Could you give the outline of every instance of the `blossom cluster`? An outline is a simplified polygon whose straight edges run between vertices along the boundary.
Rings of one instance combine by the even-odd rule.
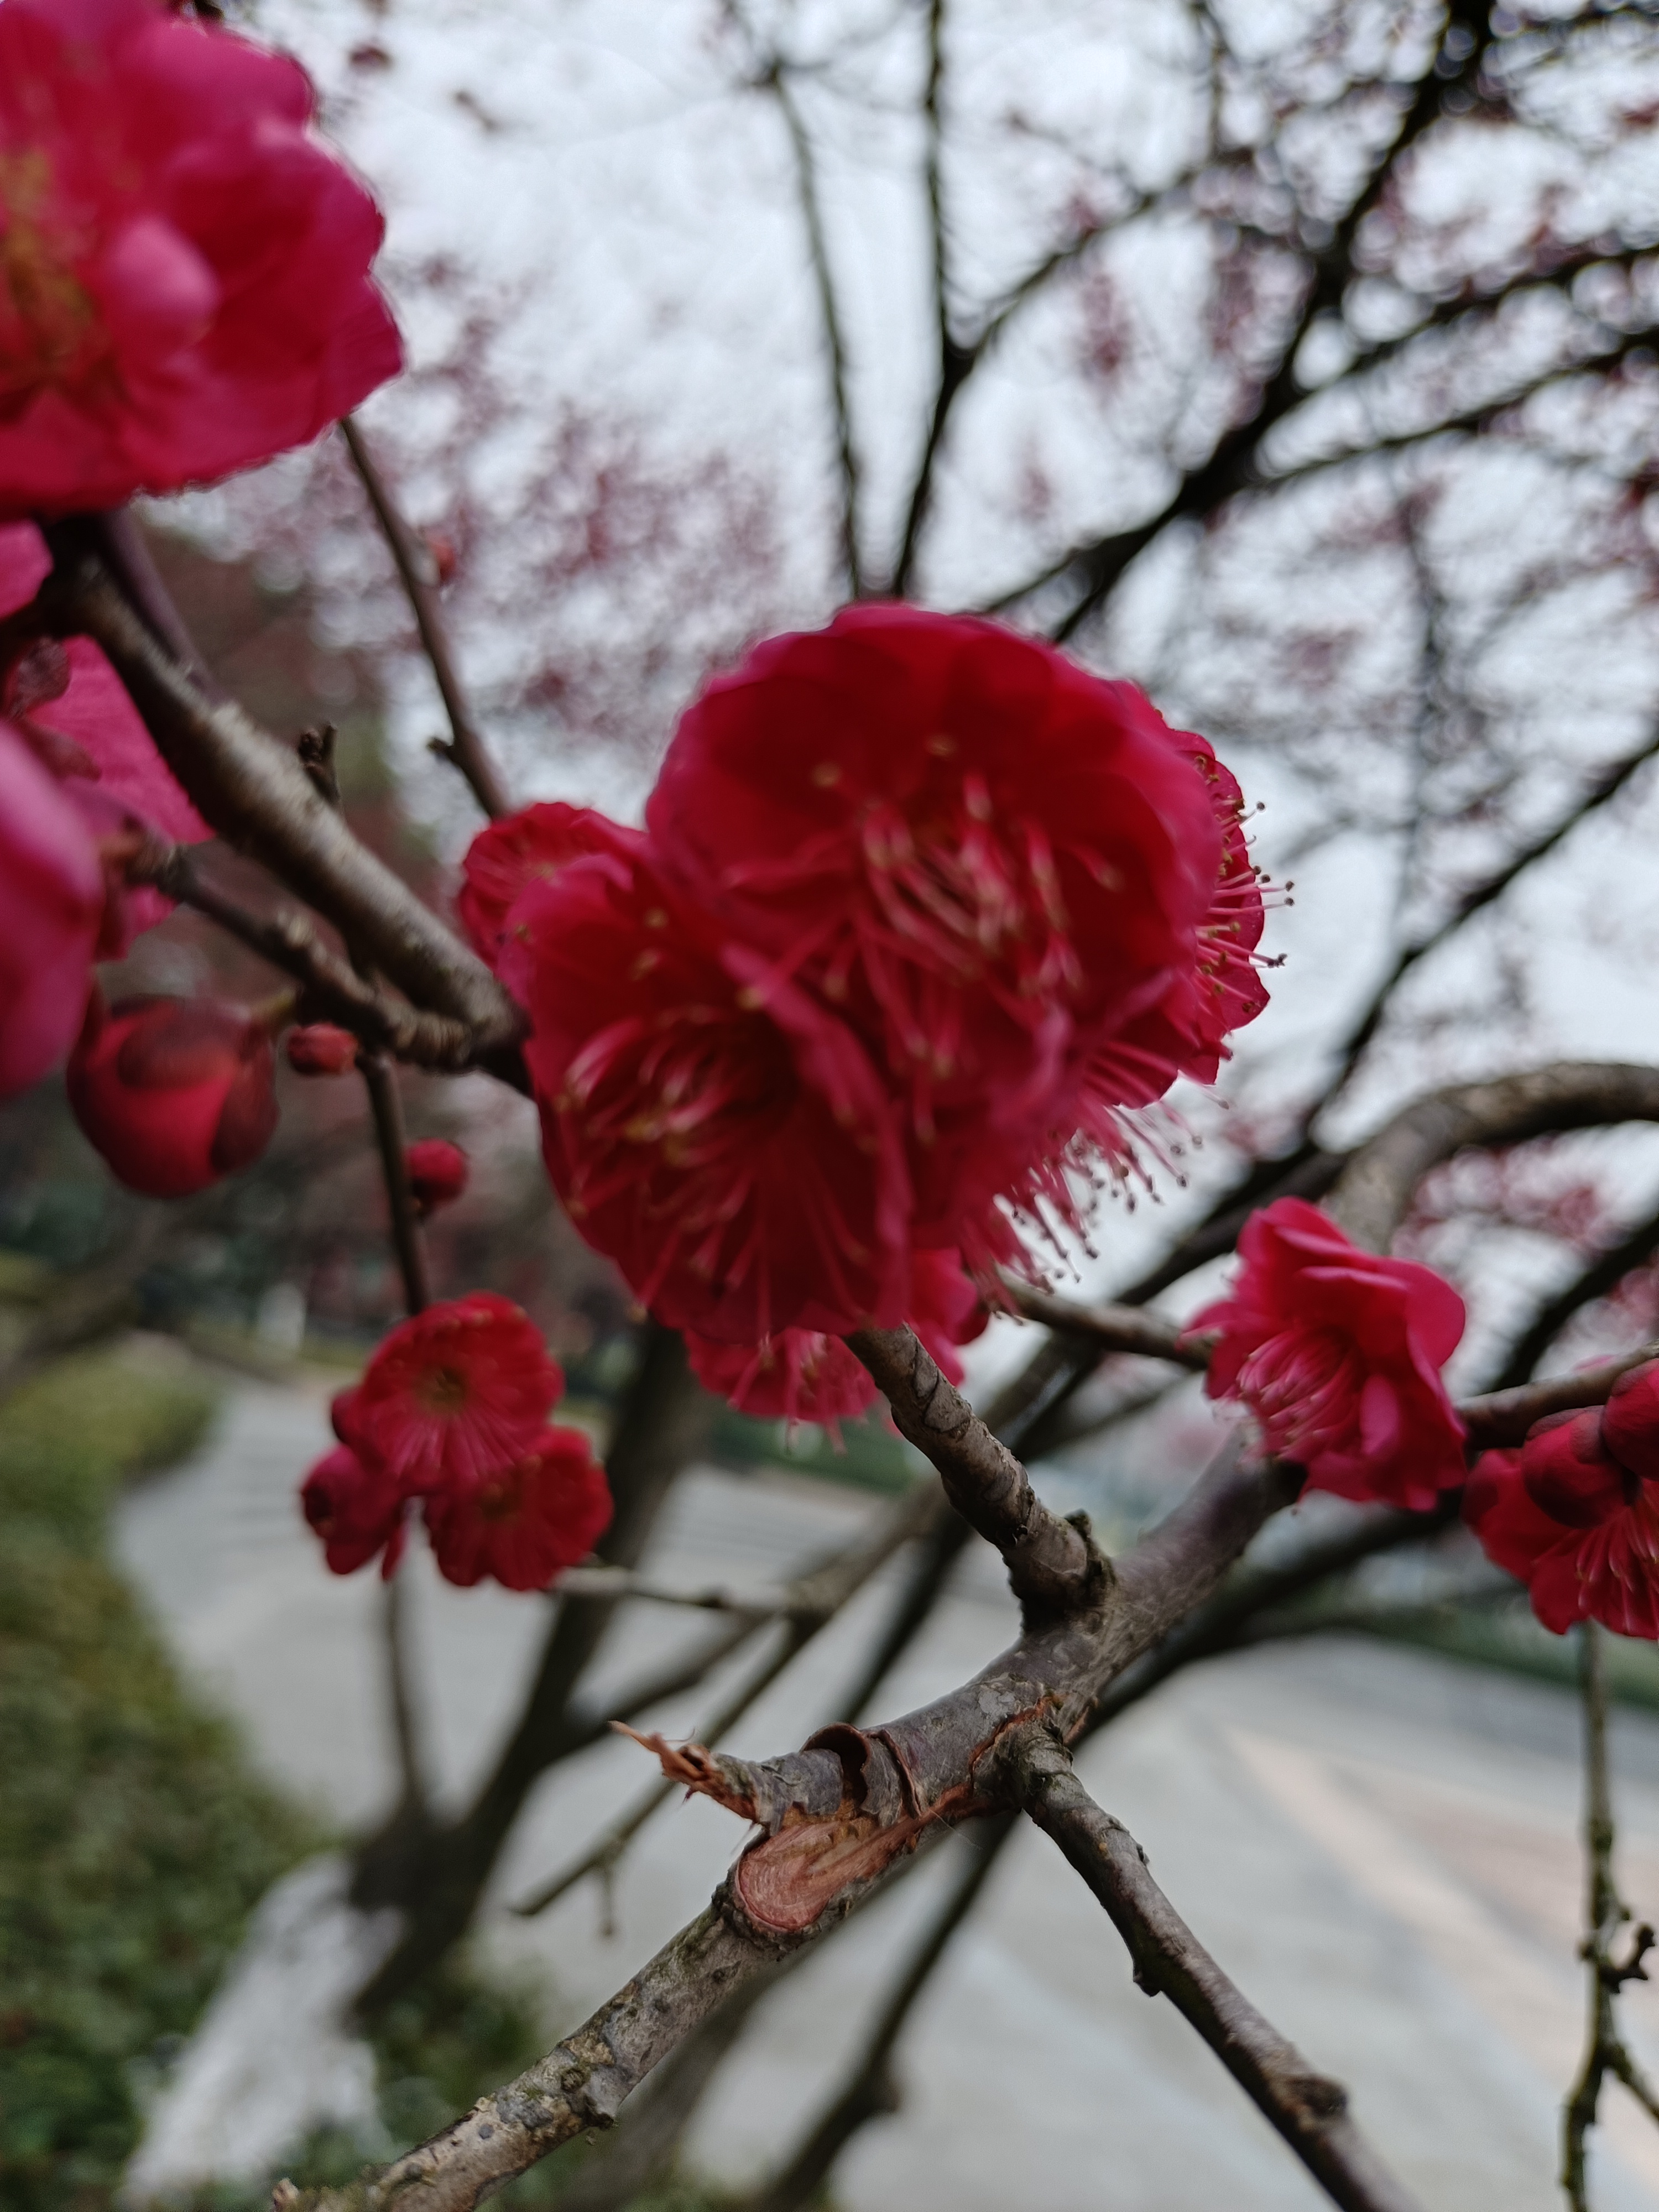
[[[989,1290],[999,1267],[1028,1264],[1020,1228],[1078,1226],[1077,1168],[1125,1156],[1124,1112],[1161,1097],[1180,1073],[1212,1079],[1230,1034],[1266,1004],[1255,960],[1263,902],[1245,848],[1239,788],[1202,738],[1170,729],[1140,693],[988,622],[874,604],[843,611],[823,632],[770,639],[693,703],[671,744],[641,832],[570,806],[542,805],[484,830],[467,856],[460,918],[529,1015],[526,1049],[550,1176],[582,1235],[615,1261],[644,1305],[691,1335],[700,1369],[748,1404],[823,1416],[867,1401],[868,1385],[835,1340],[860,1327],[914,1321],[936,1344],[963,1340],[980,1319],[959,1278]]]
[[[1559,1634],[1580,1620],[1593,1620],[1622,1635],[1659,1639],[1659,1362],[1648,1362],[1620,1378],[1605,1406],[1547,1416],[1532,1428],[1519,1451],[1489,1451],[1478,1462],[1465,1494],[1464,1516],[1490,1559],[1527,1584],[1534,1613],[1545,1626]]]
[[[404,1547],[411,1508],[418,1501],[440,1571],[452,1582],[471,1586],[487,1576],[517,1590],[546,1588],[562,1570],[585,1559],[610,1522],[611,1505],[605,1477],[585,1433],[549,1423],[564,1380],[527,1315],[504,1297],[478,1291],[428,1309],[392,1330],[378,1346],[359,1384],[335,1399],[331,1415],[338,1444],[313,1468],[301,1490],[301,1506],[335,1573],[350,1573],[379,1556],[384,1577],[393,1573]]]

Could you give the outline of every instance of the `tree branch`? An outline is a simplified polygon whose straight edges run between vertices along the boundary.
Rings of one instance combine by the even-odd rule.
[[[1639,769],[1659,754],[1659,728],[1639,749],[1602,771],[1553,825],[1460,898],[1449,915],[1427,936],[1404,948],[1340,1049],[1337,1073],[1321,1101],[1319,1111],[1324,1111],[1344,1088],[1378,1028],[1397,987],[1419,963],[1445,944],[1469,920],[1500,898],[1523,872],[1555,850],[1574,829],[1620,793]]]
[[[1152,1877],[1142,1850],[1121,1824],[1094,1803],[1076,1778],[1063,1745],[1045,1730],[1032,1729],[1014,1755],[1024,1778],[1025,1810],[1057,1845],[1107,1911],[1132,1954],[1136,1981],[1149,1995],[1165,1994],[1206,2041],[1331,2198],[1347,2212],[1419,2212],[1417,2202],[1382,2165],[1349,2115],[1342,2085],[1317,2073],[1235,1986],[1197,1940]]]
[[[320,913],[417,1005],[467,1025],[477,1059],[517,1042],[522,1017],[488,969],[386,866],[356,840],[315,788],[292,751],[272,738],[231,702],[214,702],[159,644],[94,555],[83,553],[73,525],[51,525],[46,531],[58,565],[31,608],[0,626],[0,638],[47,629],[61,635],[91,635],[111,660],[162,755],[207,821],[232,843],[253,854]]]
[[[1088,1540],[1075,1526],[1052,1513],[1037,1497],[1022,1465],[975,1416],[908,1327],[892,1330],[861,1329],[846,1341],[882,1388],[901,1433],[924,1452],[938,1470],[951,1504],[1006,1559],[1013,1591],[1030,1612],[1076,1612],[1091,1602],[1099,1579]]]
[[[1004,1285],[1018,1313],[1058,1332],[1086,1340],[1098,1351],[1164,1359],[1200,1372],[1207,1367],[1209,1354],[1206,1340],[1185,1335],[1179,1327],[1131,1304],[1106,1302],[1088,1304],[1063,1298],[1012,1277],[1004,1277]]]
[[[1492,1080],[1450,1086],[1413,1102],[1349,1158],[1327,1201],[1330,1213],[1356,1243],[1372,1251],[1385,1251],[1424,1176],[1464,1147],[1501,1148],[1549,1133],[1625,1122],[1659,1121],[1659,1069],[1625,1064],[1559,1062]]]
[[[438,2136],[392,2163],[382,2174],[340,2190],[301,2191],[283,2181],[272,2194],[275,2212],[467,2212],[506,2182],[580,2132],[611,2127],[631,2090],[720,2002],[787,1947],[757,1938],[723,1890],[705,1912],[677,1936],[613,1997],[550,2052]]]
[[[817,291],[828,357],[842,493],[841,539],[848,597],[862,596],[860,509],[860,468],[854,437],[848,389],[847,350],[817,189],[816,165],[811,145],[781,58],[775,57],[758,79],[761,87],[775,98],[791,143],[811,262]]]
[[[1317,317],[1340,305],[1353,274],[1354,247],[1362,222],[1381,202],[1405,156],[1443,112],[1447,94],[1462,90],[1477,76],[1493,37],[1486,0],[1452,0],[1438,51],[1422,78],[1411,87],[1398,133],[1325,246],[1310,253],[1309,282],[1280,347],[1278,368],[1261,387],[1252,409],[1221,438],[1205,463],[1183,472],[1164,507],[1137,526],[1076,544],[1039,573],[994,602],[989,611],[1006,611],[1050,583],[1069,579],[1077,595],[1052,634],[1064,642],[1097,611],[1133,558],[1173,521],[1209,514],[1251,481],[1265,437],[1308,396],[1295,371],[1296,359]]]
[[[339,422],[339,428],[391,551],[448,719],[451,733],[448,742],[434,741],[434,747],[460,772],[485,815],[498,820],[513,810],[490,752],[474,723],[457,672],[436,587],[429,572],[430,561],[402,514],[356,420],[349,415]]]
[[[1618,1891],[1612,1864],[1615,1835],[1607,1751],[1607,1698],[1600,1627],[1588,1620],[1579,1628],[1580,1686],[1584,1722],[1586,1897],[1586,1934],[1580,1951],[1588,1970],[1589,2024],[1587,2046],[1579,2075],[1564,2105],[1562,2185],[1575,2212],[1589,2212],[1586,2185],[1585,2136],[1596,2121],[1601,2088],[1608,2072],[1622,2081],[1651,2115],[1659,2119],[1659,2102],[1632,2057],[1619,2030],[1614,2002],[1627,1980],[1649,1978],[1643,1961],[1655,1943],[1655,1930],[1644,1922],[1635,1929],[1626,1957],[1617,1959],[1614,1948],[1620,1929],[1632,1917]]]

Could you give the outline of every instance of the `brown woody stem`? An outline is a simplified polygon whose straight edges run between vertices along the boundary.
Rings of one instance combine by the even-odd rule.
[[[460,772],[486,816],[497,820],[513,810],[489,751],[473,722],[459,677],[434,584],[411,528],[403,516],[359,425],[349,416],[338,426],[393,558],[446,710],[451,730],[450,740],[434,744]]]
[[[1194,1935],[1152,1876],[1143,1851],[1125,1827],[1093,1802],[1075,1775],[1063,1745],[1045,1730],[1033,1729],[1016,1756],[1024,1778],[1025,1809],[1062,1852],[1107,1911],[1131,1952],[1136,1981],[1149,1995],[1165,1994],[1203,2039],[1343,2212],[1421,2212],[1417,2202],[1383,2166],[1351,2118],[1343,2086],[1317,2073],[1234,1984]]]

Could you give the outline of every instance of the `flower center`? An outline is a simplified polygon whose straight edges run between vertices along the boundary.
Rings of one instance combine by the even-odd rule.
[[[1298,1323],[1269,1339],[1244,1361],[1239,1372],[1239,1394],[1258,1420],[1269,1449],[1279,1456],[1295,1459],[1309,1449],[1344,1441],[1353,1429],[1364,1375],[1363,1365],[1351,1339],[1336,1330]]]
[[[53,178],[45,154],[33,150],[0,158],[0,422],[16,418],[44,387],[85,385],[112,351],[110,338],[93,300],[75,273],[76,240],[62,224],[47,220]]]
[[[459,1414],[466,1408],[469,1395],[465,1375],[458,1368],[439,1365],[424,1370],[416,1385],[416,1395],[423,1409],[443,1418]]]

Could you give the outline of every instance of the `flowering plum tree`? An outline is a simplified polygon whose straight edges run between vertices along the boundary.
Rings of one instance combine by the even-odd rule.
[[[1644,1346],[1539,1382],[1553,1340],[1659,1246],[1659,1218],[1595,1257],[1493,1386],[1453,1401],[1465,1304],[1441,1271],[1390,1249],[1428,1179],[1468,1152],[1659,1117],[1659,1069],[1620,1061],[1489,1071],[1411,1100],[1352,1143],[1315,1127],[1360,1068],[1393,994],[1464,922],[1606,805],[1652,754],[1647,739],[1399,950],[1343,1044],[1172,1250],[1115,1304],[1058,1297],[1048,1278],[1093,1233],[1097,1186],[1147,1177],[1147,1115],[1181,1079],[1193,1114],[1263,1013],[1271,898],[1252,857],[1241,781],[1206,738],[1173,726],[1107,659],[1115,592],[1163,532],[1202,521],[1218,573],[1251,524],[1248,494],[1315,473],[1356,364],[1405,376],[1392,452],[1454,429],[1484,434],[1504,410],[1589,360],[1634,367],[1646,276],[1629,254],[1548,227],[1461,270],[1452,223],[1413,230],[1413,162],[1433,131],[1540,100],[1537,56],[1604,34],[1458,6],[1378,18],[1369,76],[1335,18],[1305,50],[1253,69],[1204,11],[1211,136],[1176,182],[1074,203],[1064,236],[969,330],[952,287],[943,215],[944,0],[922,29],[925,182],[939,355],[922,453],[877,586],[853,429],[845,338],[802,104],[809,70],[735,7],[719,32],[787,125],[817,285],[836,433],[841,586],[830,618],[770,635],[705,674],[662,758],[641,828],[560,800],[511,805],[506,774],[475,720],[438,598],[447,562],[411,532],[352,410],[399,371],[391,311],[370,274],[380,218],[368,191],[314,132],[312,95],[295,64],[161,0],[0,0],[0,1090],[15,1094],[61,1064],[76,1120],[130,1188],[175,1200],[239,1173],[260,1157],[276,1127],[276,1042],[307,1075],[363,1078],[385,1181],[407,1310],[332,1409],[337,1443],[299,1484],[323,1564],[392,1581],[418,1515],[441,1572],[561,1593],[529,1700],[470,1806],[441,1814],[413,1764],[393,1818],[358,1850],[350,1905],[392,1915],[342,2009],[372,2011],[464,1933],[538,1776],[699,1678],[764,1618],[788,1624],[784,1655],[756,1672],[744,1702],[903,1545],[911,1569],[864,1680],[804,1747],[763,1761],[644,1735],[667,1781],[714,1799],[752,1831],[708,1909],[529,2073],[349,2193],[363,2207],[471,2208],[574,2136],[609,2124],[653,2072],[657,2100],[631,2138],[660,2157],[721,2044],[789,1963],[966,1820],[994,1839],[906,1976],[856,2078],[760,2201],[805,2203],[857,2127],[915,1993],[1021,1816],[1051,1836],[1166,1995],[1334,2200],[1370,2212],[1413,2201],[1364,2139],[1344,2094],[1270,2026],[1201,1946],[1072,1767],[1072,1751],[1188,1656],[1237,1641],[1276,1607],[1387,1551],[1442,1536],[1461,1514],[1551,1630],[1583,1628],[1598,1866],[1586,2072],[1567,2109],[1566,2180],[1584,2203],[1583,2143],[1606,2074],[1655,2103],[1619,2037],[1611,1999],[1642,1958],[1617,1959],[1595,1630],[1659,1639],[1659,1360]],[[487,818],[462,859],[453,918],[416,895],[346,827],[325,745],[262,730],[202,666],[125,503],[258,465],[335,425],[397,571],[451,724],[443,750]],[[1188,453],[1141,520],[1050,544],[1032,574],[966,612],[927,537],[974,380],[1025,303],[1067,276],[1098,386],[1116,380],[1133,346],[1105,246],[1156,198],[1198,210],[1219,269],[1207,371],[1170,441]],[[830,1425],[884,1402],[936,1474],[873,1540],[737,1618],[725,1639],[602,1705],[574,1692],[689,1455],[699,1386],[760,1413]],[[564,1384],[540,1333],[519,1305],[486,1289],[434,1302],[422,1224],[458,1198],[466,1157],[443,1141],[406,1144],[395,1065],[483,1074],[534,1101],[549,1181],[648,1318],[605,1459],[552,1415]],[[1140,1541],[1112,1559],[1029,1475],[1105,1358],[1163,1362],[1243,1410],[1210,1469]],[[1022,1610],[1018,1639],[971,1680],[884,1726],[857,1726],[971,1533],[990,1543]],[[279,973],[282,988],[257,1006],[153,994],[105,1003],[99,965],[175,902],[209,916]],[[1549,364],[1515,389],[1494,310],[1511,262],[1547,284],[1598,271],[1617,297],[1562,295]],[[959,1352],[994,1314],[1050,1333],[982,1418],[958,1389]],[[1405,553],[1450,659],[1424,537],[1456,485],[1396,483],[1369,547]],[[1309,1489],[1357,1511],[1270,1570],[1238,1564],[1258,1532]],[[1297,177],[1287,112],[1364,116],[1347,162]],[[1147,1310],[1203,1262],[1237,1249],[1231,1291],[1182,1327]],[[1500,815],[1497,754],[1442,804],[1437,827]],[[225,886],[215,844],[236,847],[270,879],[276,903],[257,910]],[[1054,539],[1057,491],[1033,458],[1027,535]],[[1425,370],[1414,343],[1449,331],[1467,350]],[[1246,92],[1269,93],[1272,127],[1248,125]]]

